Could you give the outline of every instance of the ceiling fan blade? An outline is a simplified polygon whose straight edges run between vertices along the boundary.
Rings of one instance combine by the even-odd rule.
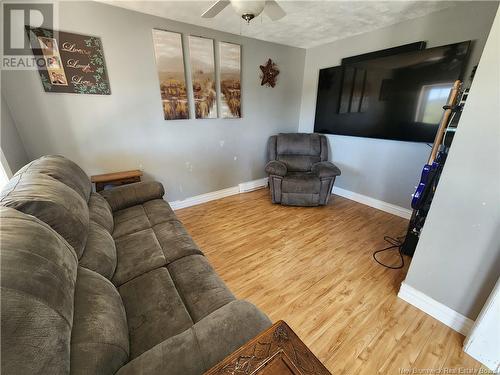
[[[219,14],[226,6],[230,4],[230,0],[219,0],[215,3],[209,8],[200,16],[203,18],[212,18]]]
[[[265,5],[264,12],[269,16],[271,20],[276,21],[282,18],[286,15],[286,13],[278,3],[274,0],[267,0]]]

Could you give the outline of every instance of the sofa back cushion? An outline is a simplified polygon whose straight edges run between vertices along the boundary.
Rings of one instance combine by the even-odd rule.
[[[96,222],[104,228],[111,234],[113,233],[114,223],[112,211],[110,206],[106,199],[96,192],[92,192],[88,201],[89,211],[90,220]]]
[[[312,164],[322,161],[327,160],[328,154],[328,150],[325,136],[317,134],[291,133],[286,134],[280,134],[276,136],[275,144],[272,144],[272,138],[268,148],[268,154],[272,154],[273,149],[276,155],[274,159],[281,161],[286,164],[288,171],[293,172],[306,172],[311,170]]]
[[[82,169],[74,162],[60,155],[47,155],[39,158],[26,165],[17,172],[15,176],[27,173],[40,173],[50,176],[68,186],[74,190],[86,201],[88,201],[92,188],[90,179]]]
[[[87,238],[89,222],[89,216],[87,203],[75,190],[47,175],[39,174],[24,173],[13,177],[4,188],[0,194],[0,205],[13,208],[36,217],[46,223],[62,236],[74,249],[78,257],[81,257]]]
[[[128,330],[125,312],[121,297],[112,283],[97,273],[79,266],[75,294],[75,309],[71,342],[71,374],[96,374],[109,375],[113,374],[128,361],[129,353],[129,343]]]
[[[6,207],[0,207],[1,245],[0,255],[1,271],[1,374],[68,374],[70,370],[70,344],[73,316],[75,283],[77,274],[77,258],[75,253],[65,240],[47,225],[36,218]]]
[[[117,258],[115,243],[110,233],[100,225],[91,220],[89,227],[89,232],[85,248],[82,256],[79,261],[79,265],[94,271],[105,277],[110,281],[113,276],[116,268]]]

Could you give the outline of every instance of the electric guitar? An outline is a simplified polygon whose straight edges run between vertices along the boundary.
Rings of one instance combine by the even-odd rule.
[[[445,111],[441,119],[439,127],[435,137],[431,153],[427,163],[423,168],[420,181],[414,194],[412,199],[411,206],[414,210],[418,210],[425,200],[423,199],[432,185],[432,182],[439,168],[444,164],[443,162],[446,157],[443,153],[438,152],[455,107],[457,103],[457,99],[462,85],[461,80],[455,81],[448,98],[447,103],[443,108]]]

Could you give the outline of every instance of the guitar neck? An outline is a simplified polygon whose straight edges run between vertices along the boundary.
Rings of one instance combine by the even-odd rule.
[[[427,164],[431,165],[435,160],[445,132],[449,123],[452,112],[452,108],[456,103],[461,84],[461,80],[456,80],[451,90],[445,107],[445,111],[441,119],[439,127],[435,137],[431,153],[428,160]]]

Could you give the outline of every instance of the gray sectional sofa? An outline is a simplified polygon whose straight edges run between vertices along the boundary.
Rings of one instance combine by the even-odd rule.
[[[236,299],[217,275],[163,198],[164,190],[159,182],[141,182],[104,191],[100,194],[92,192],[89,178],[78,165],[60,156],[46,156],[32,162],[20,170],[5,187],[0,196],[1,232],[1,374],[177,374],[181,375],[201,374],[271,324],[270,320],[252,304]]]

